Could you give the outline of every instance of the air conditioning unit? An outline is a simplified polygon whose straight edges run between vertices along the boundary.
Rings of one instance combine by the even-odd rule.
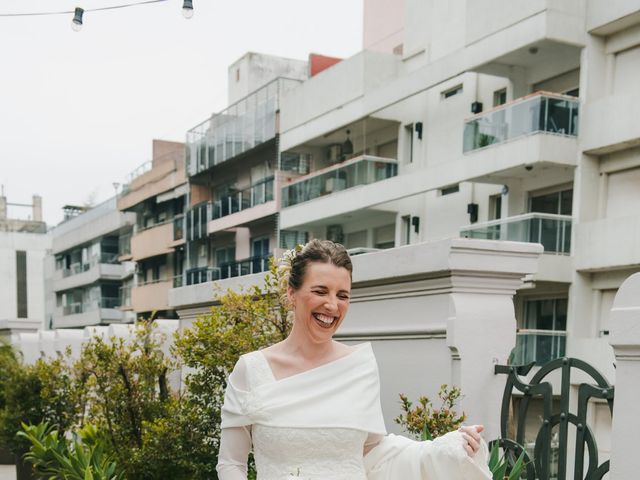
[[[326,239],[337,243],[343,243],[344,239],[343,228],[342,230],[342,225],[338,224],[336,225],[331,225],[327,226],[327,231],[326,235]]]

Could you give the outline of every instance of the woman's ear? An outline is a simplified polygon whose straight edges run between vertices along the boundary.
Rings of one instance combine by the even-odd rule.
[[[287,299],[291,308],[295,308],[295,291],[291,286],[287,286]]]

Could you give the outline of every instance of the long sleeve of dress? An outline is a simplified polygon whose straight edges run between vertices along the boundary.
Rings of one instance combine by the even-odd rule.
[[[221,432],[220,445],[216,469],[219,480],[247,480],[247,466],[248,456],[252,448],[251,431],[251,426],[243,426],[241,427],[234,427],[222,428]],[[240,389],[247,390],[248,386],[246,367],[242,357],[237,363],[229,379]]]
[[[469,480],[491,480],[492,476],[487,466],[487,450],[486,443],[482,442],[480,451],[472,457],[468,456],[463,446],[464,440],[460,432],[454,431],[432,441],[419,442],[404,437],[391,434],[383,438],[364,458],[365,467],[368,480],[396,480],[401,478],[405,480],[460,479]]]

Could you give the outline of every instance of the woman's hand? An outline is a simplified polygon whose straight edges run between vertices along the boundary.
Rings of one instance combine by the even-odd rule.
[[[472,457],[477,453],[480,448],[481,440],[480,432],[484,430],[484,425],[474,425],[472,426],[461,426],[459,429],[465,441],[464,447],[469,456]]]

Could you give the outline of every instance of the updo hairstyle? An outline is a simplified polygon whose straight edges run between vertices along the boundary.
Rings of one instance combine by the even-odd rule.
[[[305,245],[299,253],[292,260],[288,281],[288,285],[296,291],[302,286],[308,265],[313,262],[330,263],[337,267],[341,267],[347,269],[351,277],[353,269],[351,260],[344,246],[329,240],[325,240],[313,239]]]

